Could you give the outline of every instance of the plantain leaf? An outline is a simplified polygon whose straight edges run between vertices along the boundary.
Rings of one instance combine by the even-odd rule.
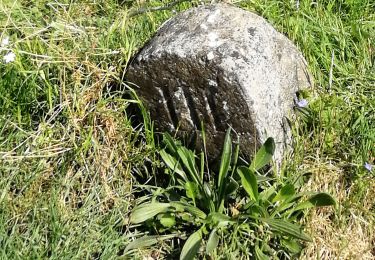
[[[209,198],[212,197],[212,194],[210,185],[206,182],[203,184],[203,188],[205,193]]]
[[[219,237],[216,232],[216,229],[213,229],[210,234],[207,242],[206,249],[206,254],[210,254],[213,250],[215,250],[219,243]]]
[[[178,147],[175,142],[175,141],[170,134],[166,132],[166,133],[163,134],[163,141],[166,145],[169,151],[172,152],[173,155],[177,155],[177,151]]]
[[[146,203],[138,206],[134,208],[131,214],[130,218],[130,222],[134,224],[142,223],[143,222],[151,218],[160,213],[166,212],[171,206],[171,204],[167,203]]]
[[[173,202],[170,202],[170,205],[175,208],[180,210],[182,209],[185,211],[187,211],[193,215],[199,218],[204,219],[205,219],[207,215],[201,210],[199,208],[192,206],[189,204],[182,202],[177,201]]]
[[[188,181],[187,177],[185,173],[182,169],[180,164],[173,156],[169,154],[163,149],[164,150],[160,150],[159,153],[166,165],[172,170],[181,176],[185,182]]]
[[[240,166],[237,170],[237,171],[241,178],[241,183],[245,190],[248,194],[250,198],[256,201],[258,201],[259,194],[258,193],[258,186],[255,174],[248,168],[244,166]]]
[[[311,242],[313,240],[304,232],[303,232],[300,226],[293,224],[285,220],[281,219],[274,219],[262,218],[261,220],[263,221],[270,226],[271,230],[280,233],[284,235],[289,235],[289,236]]]
[[[231,177],[230,176],[228,183],[226,184],[225,195],[228,196],[232,194],[237,191],[238,187],[239,189],[239,184]]]
[[[270,181],[272,180],[272,178],[260,175],[256,175],[256,176],[258,183],[260,183]]]
[[[315,207],[328,206],[335,205],[336,203],[335,199],[330,195],[326,193],[319,193],[317,194],[316,194],[311,197],[310,197],[308,201],[314,205]]]
[[[218,228],[227,226],[230,224],[235,224],[233,223],[237,222],[230,217],[224,214],[217,212],[211,212],[208,216],[205,222],[206,223],[212,226],[218,227]]]
[[[336,202],[334,198],[330,195],[326,193],[317,193],[311,197],[306,201],[299,204],[298,204],[294,210],[295,211],[309,208],[316,207],[328,206],[332,206],[336,205]]]
[[[275,150],[275,143],[273,138],[269,137],[261,147],[256,154],[249,167],[251,170],[256,171],[260,169],[269,163],[271,160]]]
[[[276,193],[277,194],[275,186],[271,186],[267,188],[262,191],[259,195],[259,199],[263,201],[271,201],[272,197],[274,197]]]
[[[289,209],[295,205],[295,203],[294,202],[290,203],[284,202],[282,203],[275,208],[274,212],[276,212],[280,214],[281,213],[284,211]]]
[[[198,230],[189,237],[186,241],[182,249],[180,256],[180,260],[193,260],[198,251],[199,250],[202,239],[202,234],[201,230]]]
[[[218,181],[218,186],[219,194],[222,195],[224,190],[224,181],[229,169],[231,160],[232,152],[232,150],[231,129],[229,128],[226,133],[221,160],[220,168],[219,172]]]
[[[294,185],[290,184],[286,184],[288,185],[283,186],[277,194],[273,199],[272,202],[274,203],[278,201],[285,201],[292,197],[295,193],[295,190]]]
[[[186,182],[184,187],[185,187],[186,192],[186,196],[189,198],[193,199],[194,203],[195,201],[195,200],[199,195],[198,185],[196,183],[192,182]]]
[[[166,213],[161,216],[159,220],[162,225],[167,228],[169,228],[173,227],[176,223],[175,217],[169,213]]]
[[[302,249],[301,245],[294,239],[290,239],[286,240],[287,239],[282,239],[281,242],[281,244],[287,248],[291,253],[296,254],[300,253]]]
[[[176,236],[175,234],[170,234],[172,235],[163,235],[145,236],[137,239],[129,243],[125,249],[125,252],[130,251],[128,250],[142,248],[151,246],[157,243],[165,240],[170,239]]]
[[[201,182],[199,175],[196,168],[195,161],[195,157],[194,153],[190,150],[184,147],[178,147],[177,152],[183,164],[186,168],[188,171],[188,172],[193,179],[197,184],[200,184]]]

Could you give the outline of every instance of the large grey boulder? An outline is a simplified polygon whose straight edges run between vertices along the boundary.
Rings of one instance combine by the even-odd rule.
[[[165,22],[156,34],[136,56],[128,68],[126,79],[138,86],[137,92],[143,100],[156,124],[157,131],[166,131],[193,136],[201,130],[201,120],[204,123],[209,156],[217,157],[221,151],[225,132],[230,125],[240,137],[241,150],[251,157],[260,144],[268,137],[273,137],[276,142],[275,160],[279,162],[285,149],[291,142],[290,131],[286,118],[292,116],[297,91],[312,84],[306,66],[306,62],[295,46],[283,35],[279,33],[264,19],[253,13],[225,4],[217,4],[190,9]],[[197,145],[201,144],[197,138]]]

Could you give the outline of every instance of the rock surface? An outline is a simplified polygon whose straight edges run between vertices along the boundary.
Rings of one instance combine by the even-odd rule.
[[[140,87],[136,91],[149,109],[158,131],[178,132],[183,135],[199,137],[202,120],[205,127],[207,150],[210,156],[217,157],[222,149],[223,138],[229,125],[236,131],[240,139],[241,151],[251,157],[261,143],[271,136],[275,139],[276,145],[275,160],[279,163],[286,148],[291,143],[290,130],[286,118],[292,115],[297,91],[312,84],[305,60],[291,41],[277,31],[264,19],[250,12],[225,4],[217,4],[190,9],[165,22],[157,33],[135,57],[128,68],[126,79]],[[198,137],[197,146],[201,145]]]

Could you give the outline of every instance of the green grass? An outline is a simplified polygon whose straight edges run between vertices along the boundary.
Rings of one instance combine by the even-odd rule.
[[[123,255],[126,245],[140,234],[129,231],[128,214],[135,203],[135,188],[139,174],[144,180],[153,175],[150,171],[160,164],[149,124],[135,125],[127,107],[139,101],[128,97],[128,90],[122,82],[123,73],[130,58],[152,35],[165,20],[174,15],[171,10],[145,13],[129,18],[128,13],[144,6],[160,6],[172,1],[47,1],[6,0],[0,2],[0,40],[9,35],[11,44],[0,52],[0,58],[11,50],[17,55],[14,63],[0,63],[0,244],[1,259],[42,258],[114,258]],[[330,192],[339,202],[337,209],[310,210],[308,218],[304,220],[308,231],[315,239],[303,251],[302,258],[319,258],[370,259],[374,257],[375,225],[375,174],[363,168],[364,162],[375,163],[375,3],[370,0],[303,1],[253,0],[233,3],[260,14],[295,43],[305,56],[315,80],[315,87],[309,94],[309,113],[294,124],[295,152],[285,160],[282,176],[297,176],[304,173],[311,173],[311,177],[304,189]],[[162,255],[172,249],[164,244],[138,254]],[[199,1],[180,3],[174,7],[177,12],[187,9]],[[300,2],[298,10],[295,2]],[[149,164],[155,167],[144,167]]]

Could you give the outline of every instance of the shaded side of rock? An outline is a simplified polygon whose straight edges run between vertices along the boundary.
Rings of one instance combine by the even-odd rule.
[[[156,35],[137,55],[129,66],[126,76],[127,80],[139,86],[138,93],[148,108],[158,131],[178,132],[189,136],[199,133],[203,121],[205,128],[208,154],[216,158],[221,150],[226,129],[230,126],[236,131],[240,139],[241,150],[251,156],[267,137],[273,137],[276,142],[275,160],[279,162],[285,149],[291,142],[290,129],[285,119],[291,116],[297,91],[312,84],[304,59],[295,46],[283,35],[279,33],[264,19],[250,12],[226,4],[217,4],[190,9],[169,20],[161,27]]]

